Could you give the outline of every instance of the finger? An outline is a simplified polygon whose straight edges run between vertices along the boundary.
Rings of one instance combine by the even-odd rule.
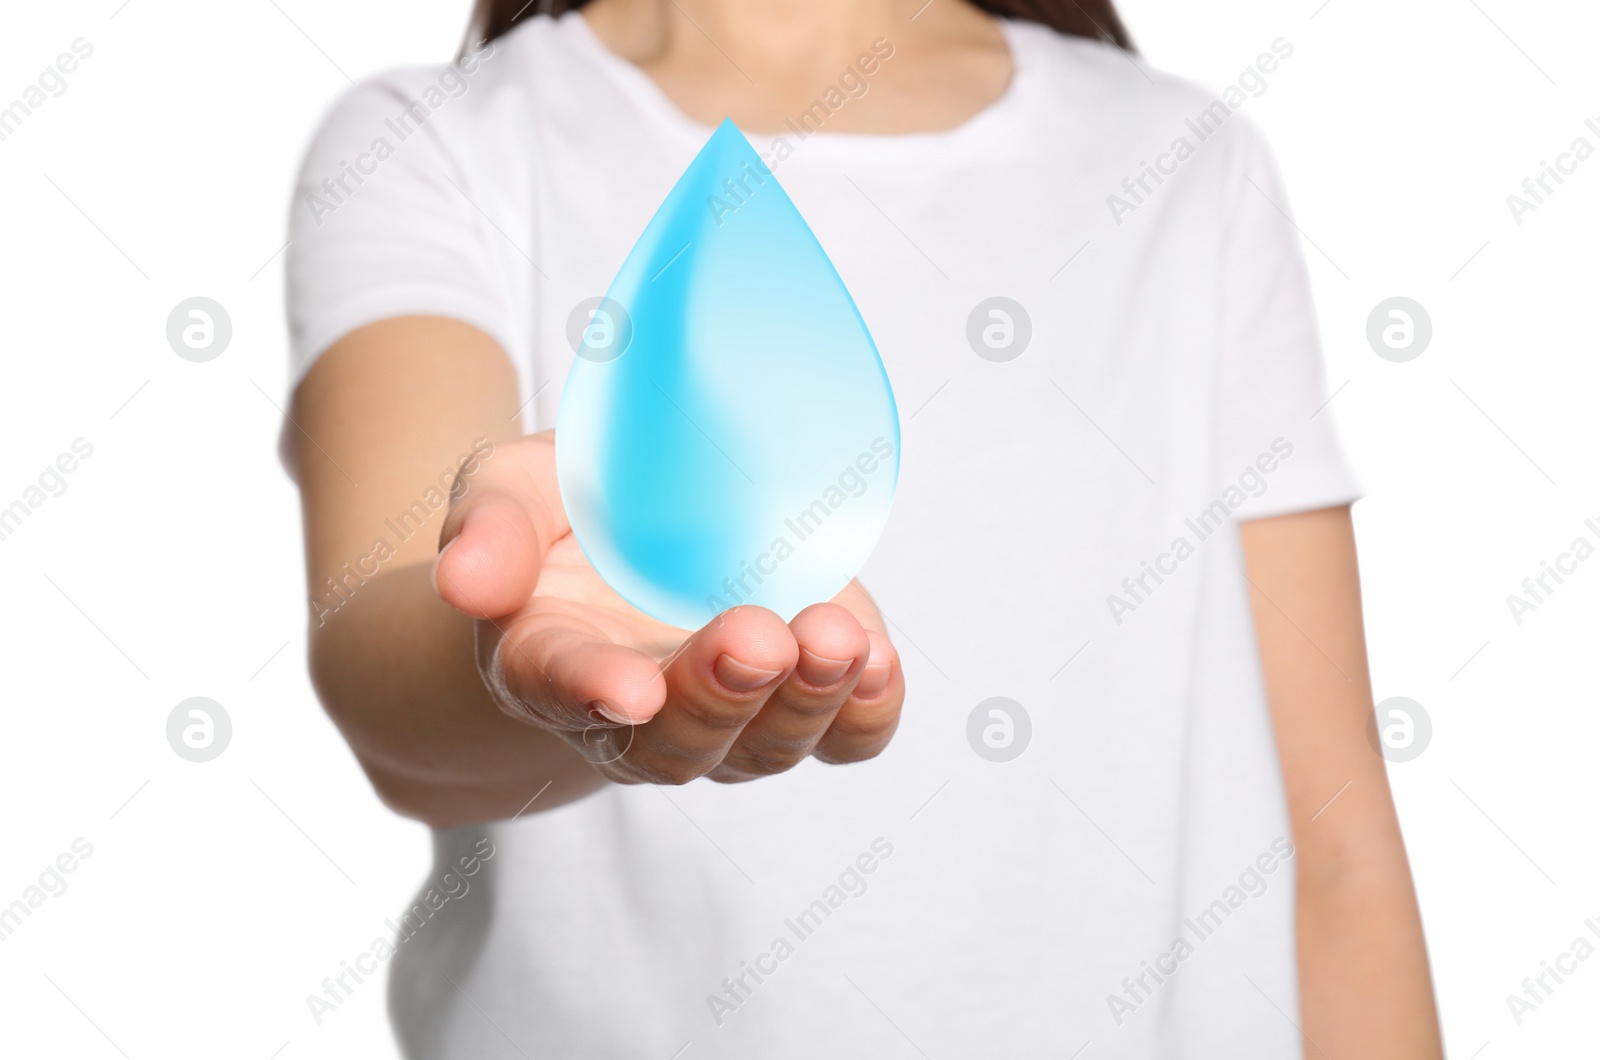
[[[498,700],[508,709],[556,731],[584,733],[597,728],[641,725],[653,718],[666,702],[667,683],[657,662],[643,652],[612,642],[603,632],[581,619],[562,612],[534,610],[503,628],[491,620],[480,637],[483,670],[500,684]]]
[[[897,727],[905,694],[904,676],[898,654],[886,634],[869,629],[870,653],[865,668],[813,753],[820,760],[834,764],[862,761],[877,756],[887,746]]]
[[[549,432],[505,444],[494,461],[481,464],[470,479],[459,475],[450,510],[441,533],[441,549],[434,565],[434,582],[442,598],[458,610],[476,619],[501,618],[523,607],[534,590],[545,551],[568,528],[556,485],[553,438]]]
[[[744,605],[724,612],[694,635],[670,661],[663,674],[666,685],[665,704],[653,720],[636,734],[627,761],[644,778],[657,782],[682,783],[707,772],[720,762],[747,722],[758,713],[771,694],[795,667],[799,650],[788,626],[771,610]]]
[[[799,647],[795,671],[777,688],[753,720],[745,726],[712,777],[719,780],[741,780],[784,772],[809,756],[846,701],[869,661],[870,643],[867,632],[847,609],[832,602],[806,608],[789,625]]]

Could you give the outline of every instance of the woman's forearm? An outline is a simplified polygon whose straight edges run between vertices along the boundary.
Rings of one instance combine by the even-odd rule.
[[[1243,524],[1242,534],[1264,679],[1282,766],[1297,857],[1297,933],[1305,1055],[1316,1060],[1438,1060],[1442,1051],[1422,926],[1383,758],[1366,740],[1372,706],[1353,527],[1347,506],[1257,520]]]
[[[1423,934],[1411,876],[1397,826],[1385,827],[1329,844],[1310,836],[1298,845],[1297,924],[1303,1031],[1313,1045],[1306,1045],[1306,1057],[1336,1060],[1430,1060],[1441,1056],[1440,1037]],[[1321,819],[1296,832],[1313,832]]]
[[[411,317],[371,324],[343,338],[319,359],[298,389],[286,440],[304,504],[311,611],[310,670],[320,697],[384,800],[399,812],[441,826],[537,812],[586,795],[605,781],[558,737],[506,715],[493,701],[476,666],[474,621],[442,602],[430,579],[453,484],[470,492],[503,446],[521,436],[515,373],[499,345],[472,327],[446,318]]]
[[[311,633],[311,673],[321,700],[358,757],[381,797],[396,811],[440,827],[537,812],[586,796],[607,782],[556,735],[506,716],[492,701],[475,664],[473,622],[445,605],[431,586],[429,565],[414,563],[369,579]]]

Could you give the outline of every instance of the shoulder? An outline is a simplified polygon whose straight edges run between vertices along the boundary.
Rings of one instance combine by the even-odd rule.
[[[1251,100],[1265,94],[1281,68],[1294,55],[1294,44],[1280,37],[1230,84],[1211,86],[1158,69],[1140,57],[1107,42],[1066,35],[1038,23],[1014,22],[1008,27],[1021,64],[1026,64],[1042,98],[1051,99],[1053,119],[1080,129],[1087,123],[1105,134],[1108,142],[1147,145],[1153,150],[1183,138],[1193,146],[1214,139],[1228,148],[1217,153],[1234,161],[1259,148],[1259,134],[1243,111]]]
[[[502,45],[491,43],[469,50],[452,62],[390,69],[368,77],[347,89],[328,106],[317,126],[312,148],[332,141],[345,148],[365,147],[370,139],[407,137],[433,124],[435,118],[444,119],[473,107],[469,99],[494,84],[494,60],[506,50]]]
[[[1216,88],[1159,70],[1141,58],[1108,43],[1064,35],[1036,23],[1012,23],[1009,28],[1019,66],[1029,81],[1030,135],[1056,143],[1057,157],[1072,164],[1086,183],[1100,183],[1106,210],[1119,227],[1137,210],[1143,224],[1188,220],[1229,225],[1243,202],[1259,192],[1281,206],[1276,170],[1270,150],[1248,112],[1252,101],[1267,93],[1295,52],[1292,43],[1281,37],[1226,84]],[[1162,205],[1146,211],[1146,202]]]
[[[382,140],[392,147],[419,134],[438,145],[450,140],[455,130],[475,129],[481,132],[483,124],[509,121],[514,113],[525,113],[529,71],[560,52],[556,20],[533,17],[497,40],[471,43],[452,61],[388,69],[363,79],[334,100],[323,114],[311,143],[310,153],[332,150],[349,154],[372,149]]]

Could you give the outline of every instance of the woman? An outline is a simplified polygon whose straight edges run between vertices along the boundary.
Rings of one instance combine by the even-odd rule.
[[[510,1057],[1439,1057],[1441,1049],[1419,916],[1381,758],[1364,735],[1371,707],[1349,505],[1356,495],[1329,425],[1305,272],[1269,160],[1235,105],[1142,66],[1109,3],[922,0],[603,0],[526,12],[520,2],[481,4],[477,42],[450,68],[404,71],[361,84],[336,106],[309,152],[295,207],[289,305],[298,380],[289,445],[305,501],[316,688],[386,804],[435,828],[436,869],[392,942],[391,1012],[408,1057]],[[555,483],[552,427],[577,328],[678,176],[725,115],[745,132],[825,247],[874,334],[903,413],[903,460],[893,516],[858,584],[792,618],[738,606],[690,635],[635,612],[599,578],[573,540]],[[1282,42],[1252,68],[1265,77],[1293,51]]]

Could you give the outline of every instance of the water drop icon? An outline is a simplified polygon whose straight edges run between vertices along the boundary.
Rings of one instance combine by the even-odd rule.
[[[748,603],[768,607],[785,619],[841,590],[869,556],[887,520],[899,470],[899,420],[889,381],[866,324],[827,255],[773,174],[731,122],[724,121],[684,172],[627,257],[607,294],[576,325],[578,351],[562,395],[555,438],[560,492],[577,541],[602,578],[635,607],[676,627],[697,629],[727,607]]]

